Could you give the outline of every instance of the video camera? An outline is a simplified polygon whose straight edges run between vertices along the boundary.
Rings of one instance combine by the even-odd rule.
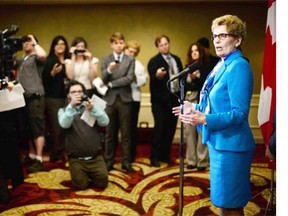
[[[74,54],[77,55],[79,53],[85,53],[86,51],[87,50],[79,49],[75,49]]]
[[[14,54],[18,51],[22,50],[22,43],[24,42],[25,38],[21,36],[13,36],[18,32],[19,28],[17,25],[13,25],[9,28],[11,29],[6,29],[3,31],[0,30],[0,84],[0,90],[5,88],[7,87],[7,83],[12,76],[12,70],[14,63]]]

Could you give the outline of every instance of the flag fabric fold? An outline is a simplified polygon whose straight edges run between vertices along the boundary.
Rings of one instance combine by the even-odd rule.
[[[272,130],[272,126],[274,114],[276,110],[276,0],[268,0],[268,7],[267,20],[266,31],[264,52],[263,65],[262,75],[261,82],[261,87],[259,103],[258,114],[258,121],[263,137],[264,143],[267,147]]]

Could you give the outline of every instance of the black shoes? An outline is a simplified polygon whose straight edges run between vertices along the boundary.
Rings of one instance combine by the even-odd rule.
[[[108,172],[112,170],[113,168],[114,170],[113,164],[108,162],[109,163],[106,163],[107,170]]]
[[[189,169],[195,169],[197,167],[197,170],[200,171],[205,171],[206,169],[206,167],[198,167],[193,165],[187,165],[186,168]]]
[[[160,158],[160,161],[168,164],[168,165],[172,164],[172,160],[171,159],[167,159],[161,160]]]
[[[5,204],[9,203],[9,202],[11,199],[11,195],[8,188],[6,181],[3,174],[0,173],[0,202],[1,204]]]
[[[37,159],[33,159],[28,156],[30,155],[24,155],[21,159],[21,163],[24,165],[29,165],[29,166],[34,163],[34,161]]]
[[[154,167],[160,167],[160,162],[157,160],[151,160],[151,166]]]
[[[128,172],[135,172],[135,171],[131,165],[129,164],[122,164],[122,169],[126,170]]]
[[[129,164],[122,164],[122,169],[126,170],[128,172],[135,172],[135,171],[131,165]],[[106,164],[107,170],[108,172],[114,169],[113,164],[111,162],[107,162]]]
[[[30,173],[35,173],[43,170],[44,166],[43,167],[43,162],[42,162],[38,160],[34,160],[34,161],[31,166],[28,167],[27,172]]]
[[[195,169],[197,167],[193,165],[187,165],[186,168],[189,169]]]
[[[198,167],[197,170],[200,171],[205,171],[206,169],[206,167]]]

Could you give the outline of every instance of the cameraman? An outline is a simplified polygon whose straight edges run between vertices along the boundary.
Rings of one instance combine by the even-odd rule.
[[[21,39],[16,37],[10,37],[17,32],[19,27],[12,25],[9,30],[0,31],[0,86],[0,162],[0,203],[8,203],[11,199],[11,195],[6,181],[11,180],[12,187],[14,190],[18,186],[23,183],[24,177],[20,160],[19,147],[17,141],[17,127],[19,111],[19,108],[25,105],[23,94],[22,95],[23,90],[19,83],[14,92],[15,76],[15,70],[13,70],[13,65],[14,53],[22,49]]]
[[[45,122],[44,111],[45,107],[44,88],[42,82],[42,73],[46,57],[46,53],[42,47],[38,43],[37,39],[32,35],[30,34],[24,37],[23,46],[23,50],[25,53],[23,57],[16,59],[16,64],[18,68],[18,80],[22,85],[25,91],[24,95],[26,103],[26,108],[25,106],[27,112],[24,118],[26,117],[31,131],[31,138],[34,143],[29,142],[29,155],[27,159],[29,159],[32,165],[28,167],[28,172],[31,173],[37,172],[43,169],[43,160],[42,155],[45,142],[44,136],[45,134]]]
[[[102,146],[98,129],[99,126],[106,126],[109,122],[109,118],[105,111],[98,107],[93,105],[87,97],[84,97],[85,88],[83,84],[77,81],[71,81],[67,86],[66,90],[69,103],[65,108],[58,109],[58,118],[60,126],[65,129],[66,141],[66,150],[68,158],[69,168],[73,185],[78,190],[83,190],[89,187],[90,182],[99,188],[104,189],[108,183],[108,173],[102,153]],[[85,122],[81,117],[85,110],[95,117],[96,121],[92,127]]]
[[[8,108],[2,106],[0,113],[0,203],[8,203],[11,199],[11,195],[7,184],[7,180],[11,179],[12,187],[14,190],[18,186],[23,183],[24,176],[23,174],[19,151],[19,147],[17,143],[17,119],[19,111],[20,104],[16,105],[14,104]],[[6,90],[0,91],[0,94],[7,94],[9,97],[10,91],[13,91],[13,82],[8,82],[6,87],[9,89],[9,92]],[[4,102],[7,103],[7,101]]]

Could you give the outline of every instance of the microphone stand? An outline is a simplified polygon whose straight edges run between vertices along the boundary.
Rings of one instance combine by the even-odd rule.
[[[181,122],[180,135],[180,148],[179,152],[180,166],[179,186],[179,211],[178,215],[181,216],[182,216],[183,212],[183,190],[184,184],[183,186],[184,180],[184,124],[185,123]],[[184,90],[185,84],[185,76],[181,76],[180,79],[179,84],[180,82],[180,96],[181,114],[185,113],[184,112],[184,100],[185,94]]]
[[[179,153],[180,167],[179,186],[179,205],[178,216],[182,216],[183,214],[183,190],[184,184],[183,186],[184,180],[184,124],[185,123],[181,122],[180,137],[180,148]],[[181,76],[175,77],[169,80],[166,85],[170,92],[174,94],[179,100],[181,107],[181,114],[185,113],[184,112],[184,101],[185,93],[184,91],[186,76]],[[180,98],[175,94],[172,92],[171,91],[169,86],[171,82],[177,78],[179,79],[180,91]],[[189,71],[185,71],[186,74]]]

